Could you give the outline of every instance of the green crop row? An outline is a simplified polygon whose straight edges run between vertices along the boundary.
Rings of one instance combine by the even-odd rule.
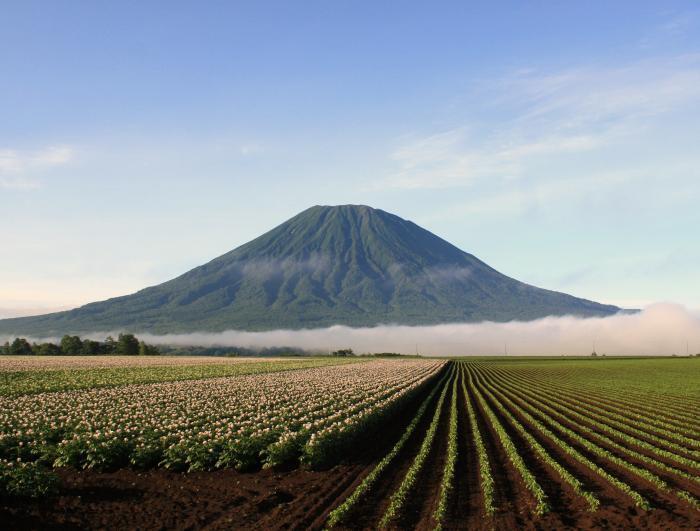
[[[379,523],[379,528],[385,528],[400,515],[405,506],[408,495],[415,484],[433,445],[446,395],[449,389],[449,384],[445,384],[443,388],[437,403],[433,417],[418,453],[414,459],[402,482],[398,488],[392,495],[387,508]],[[451,371],[451,379],[455,378],[454,365]]]
[[[495,510],[494,501],[494,480],[492,474],[487,451],[478,426],[475,412],[465,384],[464,369],[462,365],[462,388],[465,398],[471,431],[473,440],[476,447],[479,464],[479,475],[485,513],[490,516],[494,514]]]
[[[592,425],[598,429],[626,443],[642,448],[659,456],[676,462],[693,469],[700,470],[700,464],[693,460],[668,450],[664,447],[656,446],[642,439],[635,437],[600,420],[600,417],[590,413],[586,410],[578,407],[551,394],[538,387],[536,393],[547,395],[547,404],[553,407],[558,407],[559,412],[563,410],[568,416],[574,417],[579,420]],[[520,392],[531,396],[535,389],[530,383],[515,382],[503,377],[502,381],[510,382],[512,388],[516,388]],[[700,481],[698,477],[679,471],[669,466],[670,471],[677,472],[682,476],[693,481]],[[584,425],[579,425],[581,430],[586,430],[590,433],[594,433]],[[623,448],[617,443],[610,440],[610,444]],[[661,463],[659,467],[664,468],[668,466]]]
[[[555,392],[551,391],[544,386],[539,386],[540,391],[548,396],[558,398],[578,410],[584,409],[587,414],[608,424],[631,432],[682,452],[685,452],[700,458],[700,452],[687,449],[679,444],[700,448],[700,440],[690,438],[663,428],[651,426],[645,422],[632,419],[589,403],[585,403],[585,409],[581,407],[575,398],[570,398],[568,393]]]
[[[534,497],[536,501],[535,513],[542,516],[551,510],[545,493],[531,472],[527,467],[511,439],[481,394],[479,390],[474,384],[472,373],[468,369],[469,379],[469,385],[473,390],[478,402],[485,413],[497,435],[510,461],[519,474],[524,484]]]
[[[486,387],[480,387],[491,400],[493,404],[524,439],[535,452],[539,459],[545,464],[551,467],[565,483],[569,484],[576,493],[586,500],[591,511],[597,510],[600,504],[599,499],[589,491],[585,490],[580,481],[576,478],[546,451],[541,445],[516,419],[494,396]],[[476,378],[478,385],[478,375]]]
[[[670,413],[667,406],[647,405],[651,397],[646,397],[642,400],[629,398],[626,388],[616,392],[612,390],[604,393],[588,389],[584,390],[579,386],[548,380],[539,382],[538,386],[544,386],[559,393],[575,399],[584,404],[598,404],[611,411],[623,414],[634,419],[646,422],[695,439],[700,436],[700,424],[695,417]],[[532,384],[533,380],[522,378],[514,372],[494,367],[484,367],[485,371],[496,376],[513,379],[525,385]]]
[[[535,382],[569,396],[587,396],[596,402],[607,399],[613,399],[622,402],[622,409],[626,411],[638,410],[646,417],[660,418],[671,417],[683,428],[694,427],[694,432],[700,430],[700,409],[692,404],[698,400],[694,395],[700,394],[700,380],[688,376],[694,374],[700,374],[696,366],[688,368],[685,378],[689,384],[687,396],[678,396],[659,395],[649,391],[638,391],[630,387],[631,377],[628,373],[634,362],[627,362],[625,373],[603,372],[597,380],[591,382],[589,375],[580,371],[570,378],[563,378],[557,373],[552,374],[548,371],[516,371],[503,367],[490,367],[486,369],[506,373],[522,382],[531,383]],[[612,387],[595,385],[601,381],[614,381],[616,385]],[[639,376],[639,372],[631,372],[633,376]],[[668,376],[664,370],[664,376],[661,381]]]
[[[613,476],[605,470],[593,462],[560,438],[531,415],[508,398],[501,392],[496,391],[503,402],[511,407],[521,415],[530,424],[545,437],[550,440],[558,447],[573,458],[584,465],[631,498],[637,506],[645,510],[650,509],[649,503],[636,491],[626,483]]]
[[[608,450],[586,439],[578,433],[568,429],[549,415],[557,415],[551,408],[538,399],[530,399],[535,405],[531,406],[541,418],[546,418],[551,425],[575,439],[589,450],[598,455],[607,459],[617,465],[650,482],[658,489],[673,493],[694,507],[698,507],[698,502],[693,496],[681,489],[673,489],[659,476],[648,470],[637,466],[619,457]],[[660,469],[659,463],[639,453],[617,444],[616,449],[639,461],[650,463]],[[579,424],[576,429],[589,434]],[[545,411],[551,412],[548,416]]]
[[[652,445],[642,440],[635,438],[594,419],[589,418],[563,405],[558,400],[548,399],[547,411],[554,416],[569,422],[573,419],[577,419],[585,424],[577,423],[577,430],[600,442],[621,452],[633,456],[637,459],[652,465],[669,473],[674,474],[687,480],[700,484],[700,476],[686,472],[677,468],[670,466],[663,462],[633,450],[629,446],[625,446],[589,428],[586,424],[590,424],[597,429],[630,445],[642,448],[660,457],[677,462],[690,468],[699,469],[698,464],[691,460]],[[532,397],[533,402],[539,403],[544,409],[547,405],[536,398],[536,394],[529,392],[525,386],[519,386],[520,394]]]
[[[335,527],[344,521],[357,507],[358,503],[366,497],[383,473],[392,463],[400,453],[417,428],[438,391],[442,389],[446,379],[449,373],[446,373],[422,403],[411,421],[403,433],[401,437],[393,447],[363,480],[343,503],[331,512],[326,522],[326,527],[331,528]]]
[[[441,483],[439,491],[438,504],[433,516],[436,523],[435,529],[441,529],[447,512],[447,506],[449,498],[454,488],[454,482],[455,470],[458,454],[458,441],[457,386],[458,381],[462,375],[458,373],[453,379],[451,394],[447,454],[443,470]]]
[[[566,435],[592,453],[624,469],[654,485],[657,489],[672,492],[672,490],[665,481],[653,473],[645,469],[639,467],[619,457],[610,451],[590,441],[582,436],[578,433],[568,428],[540,410],[533,407],[534,414],[539,417],[560,432]],[[643,503],[639,503],[639,507],[646,508]]]

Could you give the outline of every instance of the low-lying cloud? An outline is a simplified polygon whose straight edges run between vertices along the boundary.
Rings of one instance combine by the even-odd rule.
[[[396,352],[408,354],[418,352],[425,355],[502,355],[506,350],[509,355],[588,355],[595,349],[599,354],[616,355],[659,355],[686,354],[686,346],[691,354],[700,352],[700,316],[678,305],[662,303],[652,305],[638,313],[599,318],[550,317],[528,322],[495,323],[491,322],[446,324],[431,326],[413,326],[385,325],[368,328],[355,328],[336,326],[320,329],[268,331],[264,332],[226,331],[219,333],[202,333],[163,335],[141,335],[145,340],[160,344],[260,348],[286,346],[325,352],[348,347],[358,352]]]
[[[595,349],[599,355],[680,355],[700,353],[700,312],[693,312],[677,304],[657,303],[636,314],[621,314],[605,318],[549,317],[533,321],[462,323],[422,326],[384,325],[365,328],[353,328],[340,325],[317,329],[252,332],[232,330],[217,333],[201,332],[168,335],[138,334],[140,338],[152,344],[211,347],[240,347],[252,349],[279,347],[292,347],[325,353],[342,348],[351,348],[358,353],[390,352],[438,356],[483,355],[562,355],[589,355]],[[118,330],[83,335],[92,339],[103,339],[108,335],[117,336]],[[56,341],[60,338],[28,338],[33,341]],[[3,341],[13,338],[0,338]]]

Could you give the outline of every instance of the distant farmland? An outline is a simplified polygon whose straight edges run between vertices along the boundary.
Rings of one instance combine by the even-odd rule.
[[[113,358],[106,362],[87,358],[0,359],[0,519],[18,527],[97,527],[110,520],[119,528],[149,527],[157,514],[163,528],[441,528],[478,529],[623,527],[628,528],[698,528],[700,516],[700,359],[683,358],[595,359],[339,359],[321,358],[258,360],[235,364],[224,360],[163,358],[150,362]]]

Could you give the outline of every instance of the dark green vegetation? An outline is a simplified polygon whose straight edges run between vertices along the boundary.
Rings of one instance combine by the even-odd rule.
[[[416,325],[455,322],[529,320],[550,315],[605,316],[618,312],[618,308],[531,286],[503,275],[479,260],[413,223],[383,211],[364,206],[314,206],[256,239],[172,280],[130,295],[90,304],[74,310],[41,316],[0,320],[0,333],[11,334],[43,335],[124,329],[162,333],[176,332],[326,327],[330,325],[369,326],[385,323]]]
[[[58,356],[62,355],[75,356],[115,355],[126,356],[133,356],[137,355],[146,356],[160,355],[160,350],[156,347],[139,340],[135,335],[128,334],[119,334],[116,341],[110,336],[102,342],[87,339],[83,340],[78,336],[64,335],[59,344],[49,342],[37,343],[31,343],[24,338],[16,338],[11,342],[7,342],[0,347],[0,355],[21,355]]]

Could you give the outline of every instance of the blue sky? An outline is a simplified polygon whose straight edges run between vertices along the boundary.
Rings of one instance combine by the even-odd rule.
[[[610,303],[638,307],[656,301],[673,301],[700,308],[700,148],[700,6],[695,2],[159,2],[4,2],[0,19],[0,199],[0,317],[72,306],[133,291],[173,277],[255,237],[311,205],[360,203],[382,208],[416,222],[509,275],[534,284]]]

